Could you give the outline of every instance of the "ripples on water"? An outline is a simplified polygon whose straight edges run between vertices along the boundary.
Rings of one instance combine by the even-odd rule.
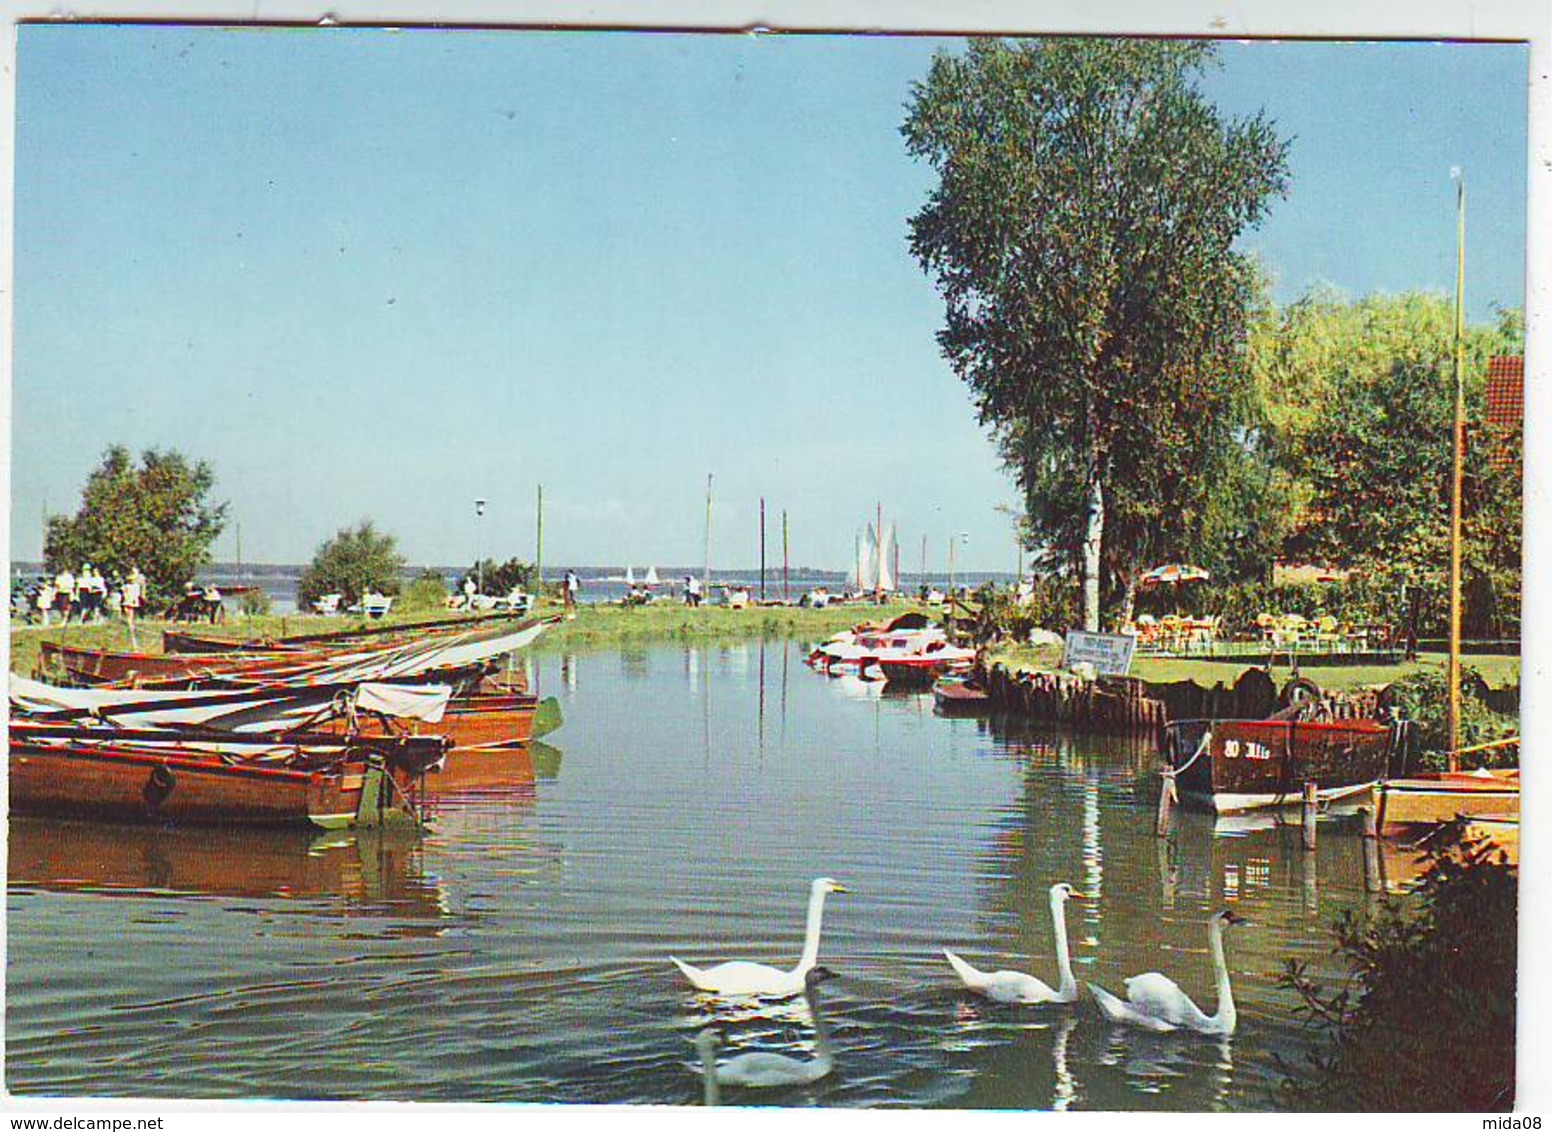
[[[666,960],[756,959],[790,967],[801,950],[808,880],[833,874],[852,890],[828,900],[822,959],[841,976],[820,990],[838,1059],[835,1075],[806,1089],[725,1092],[724,1101],[796,1106],[1227,1109],[1268,1107],[1277,1077],[1273,1054],[1299,1062],[1308,1043],[1275,979],[1290,956],[1334,975],[1328,926],[1339,910],[1363,905],[1361,843],[1333,822],[1314,856],[1300,851],[1298,830],[1261,820],[1234,827],[1186,813],[1170,841],[1153,838],[1151,753],[1114,740],[1041,734],[1018,724],[936,717],[929,697],[880,694],[878,687],[809,673],[796,646],[754,644],[702,650],[677,647],[537,657],[535,679],[566,704],[565,729],[516,761],[465,764],[439,786],[435,832],[424,838],[132,829],[18,819],[10,827],[6,1085],[17,1094],[699,1104],[693,1034],[713,1021],[724,1030],[724,1054],[755,1048],[812,1056],[813,1027],[805,1003],[727,1003],[693,993]],[[1232,1041],[1111,1030],[1086,1001],[1076,1009],[999,1007],[964,993],[940,955],[946,945],[982,968],[1014,967],[1056,981],[1046,888],[1063,879],[1097,898],[1068,912],[1077,977],[1120,991],[1123,978],[1155,968],[1169,974],[1209,1012],[1216,1006],[1203,919],[1228,901],[1253,922],[1226,939],[1241,1025]]]

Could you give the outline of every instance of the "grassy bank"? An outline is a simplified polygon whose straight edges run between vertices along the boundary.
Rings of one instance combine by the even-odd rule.
[[[631,608],[609,605],[582,605],[573,620],[562,622],[545,633],[535,647],[542,650],[607,646],[622,643],[719,641],[766,636],[822,639],[864,621],[885,620],[913,608],[909,605],[849,606],[820,609],[773,607],[738,609],[661,604]],[[197,630],[241,641],[343,631],[370,626],[412,627],[421,622],[448,617],[441,610],[411,614],[393,614],[381,621],[368,622],[359,618],[302,615],[245,617],[218,626],[198,626]],[[132,647],[126,627],[117,621],[97,625],[29,626],[12,622],[11,669],[29,675],[36,665],[40,644],[45,638],[85,647],[126,650]],[[160,653],[162,629],[172,626],[165,621],[140,622],[136,629],[141,651]],[[537,612],[546,615],[559,612],[559,606],[546,606]],[[484,619],[470,618],[471,626]]]
[[[1387,685],[1414,672],[1431,668],[1442,669],[1447,659],[1444,655],[1425,653],[1415,662],[1386,665],[1362,665],[1304,666],[1299,673],[1324,689],[1336,691]],[[1208,688],[1220,682],[1231,687],[1248,666],[1238,662],[1142,656],[1134,659],[1130,675],[1158,684],[1189,680]],[[1464,656],[1463,665],[1477,670],[1490,687],[1497,688],[1520,683],[1519,657],[1495,655]],[[1060,661],[1060,647],[1005,646],[994,651],[993,658],[1014,670],[1050,668]],[[1279,684],[1292,677],[1291,667],[1284,663],[1273,666],[1272,675]]]

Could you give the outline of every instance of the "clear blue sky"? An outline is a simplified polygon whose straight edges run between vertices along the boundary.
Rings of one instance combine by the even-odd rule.
[[[546,563],[663,565],[701,560],[706,473],[715,473],[714,566],[756,563],[758,498],[766,496],[776,560],[782,509],[790,511],[794,563],[841,568],[850,562],[854,533],[879,503],[900,529],[903,567],[915,570],[925,534],[934,571],[958,531],[962,568],[1012,570],[1011,485],[934,341],[942,306],[906,249],[906,220],[923,202],[931,174],[906,156],[898,132],[911,84],[950,40],[905,38],[98,28],[42,25],[19,30],[12,556],[38,556],[42,510],[74,511],[83,482],[109,444],[174,447],[212,463],[249,561],[303,561],[338,527],[372,516],[416,564],[533,554],[535,484],[544,483]],[[1284,301],[1324,279],[1352,294],[1453,287],[1452,164],[1467,170],[1470,204],[1469,313],[1523,304],[1526,50],[1506,45],[1226,44],[1208,93],[1235,115],[1263,108],[1292,139],[1293,192],[1244,243],[1268,262]],[[477,530],[472,500],[491,501]],[[234,527],[215,551],[233,557]]]

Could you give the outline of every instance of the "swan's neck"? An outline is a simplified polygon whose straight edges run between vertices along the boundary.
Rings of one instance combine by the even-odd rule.
[[[803,951],[795,972],[800,978],[817,964],[826,889],[816,886],[811,892],[807,915],[806,935]]]
[[[816,989],[812,986],[805,986],[804,996],[811,1014],[815,1033],[815,1066],[826,1067],[833,1062],[829,1028],[820,1008],[819,998]]]
[[[1223,923],[1215,919],[1210,926],[1209,936],[1210,948],[1217,982],[1218,1004],[1213,1020],[1226,1030],[1232,1028],[1236,1019],[1236,1012],[1223,945]]]
[[[1065,918],[1065,901],[1053,895],[1051,902],[1051,910],[1054,928],[1059,977],[1058,993],[1064,998],[1077,998],[1077,983],[1072,969]]]
[[[704,1084],[703,1105],[708,1106],[718,1106],[720,1102],[720,1094],[716,1060],[717,1047],[715,1042],[706,1041],[700,1044],[700,1049]]]

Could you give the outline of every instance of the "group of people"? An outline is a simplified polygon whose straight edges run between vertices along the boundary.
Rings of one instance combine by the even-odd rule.
[[[74,618],[83,624],[100,622],[108,612],[118,608],[131,623],[144,601],[146,580],[137,567],[132,567],[110,592],[108,580],[90,563],[84,563],[76,573],[63,566],[53,578],[45,577],[38,586],[32,600],[43,625],[49,625],[54,614],[58,614],[62,623],[67,624]]]

